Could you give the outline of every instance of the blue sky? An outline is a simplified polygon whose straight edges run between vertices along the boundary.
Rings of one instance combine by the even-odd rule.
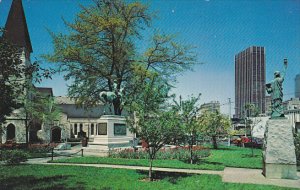
[[[294,96],[294,79],[296,74],[300,73],[300,0],[225,0],[221,1],[211,0],[154,0],[145,2],[149,2],[152,10],[158,12],[158,18],[153,20],[152,28],[157,28],[166,33],[177,34],[179,40],[183,43],[194,45],[198,56],[198,61],[204,63],[195,67],[193,72],[186,72],[179,76],[174,93],[184,95],[203,93],[201,103],[218,100],[222,104],[227,102],[229,97],[234,102],[234,55],[252,45],[266,47],[266,73],[267,81],[272,80],[274,70],[282,70],[283,58],[287,57],[290,61],[284,86],[285,100]],[[23,0],[24,7],[33,48],[32,60],[43,54],[51,52],[53,48],[50,36],[47,32],[46,27],[55,32],[67,32],[62,20],[62,16],[69,21],[73,20],[76,14],[80,9],[78,4],[86,5],[90,4],[91,0]],[[66,82],[57,74],[53,80],[45,80],[39,86],[52,87],[55,95],[66,95],[67,91]],[[0,5],[0,26],[4,26],[10,6],[12,0],[1,0]],[[228,114],[229,105],[222,105],[222,111]],[[147,41],[149,31],[145,31]],[[232,114],[234,106],[232,104]]]

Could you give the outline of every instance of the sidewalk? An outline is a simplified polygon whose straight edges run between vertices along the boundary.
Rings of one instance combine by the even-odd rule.
[[[175,172],[180,173],[203,174],[221,175],[223,182],[234,183],[262,184],[268,185],[272,185],[284,187],[299,188],[300,190],[300,172],[298,172],[299,180],[277,179],[267,179],[261,174],[262,170],[258,169],[236,168],[227,167],[222,171],[204,170],[188,169],[166,168],[161,168],[153,167],[153,171]],[[75,166],[86,167],[112,168],[119,169],[144,170],[148,170],[148,167],[138,166],[115,165],[103,164],[86,164],[64,163],[48,163],[46,162],[52,158],[39,158],[35,159],[30,159],[25,163],[32,164],[57,165]],[[58,157],[53,159],[59,159]]]
[[[223,174],[222,179],[223,182],[238,183],[259,184],[272,185],[284,187],[299,188],[300,190],[300,172],[297,173],[299,178],[298,180],[280,179],[269,179],[265,178],[262,174],[262,170],[260,169],[235,168],[227,167],[226,167]]]

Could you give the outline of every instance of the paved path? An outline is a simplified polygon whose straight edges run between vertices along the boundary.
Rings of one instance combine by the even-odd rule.
[[[291,187],[300,189],[300,172],[298,172],[299,180],[275,179],[267,179],[261,174],[262,170],[258,169],[235,168],[225,167],[224,171],[202,170],[190,169],[160,168],[154,167],[153,170],[155,171],[176,172],[180,173],[203,174],[207,174],[218,175],[222,176],[222,181],[232,183],[240,183],[257,184],[274,185],[284,187]],[[76,166],[87,167],[111,168],[123,169],[144,170],[148,170],[148,167],[138,166],[115,165],[103,164],[86,164],[64,163],[46,163],[51,158],[38,158],[36,159],[30,159],[26,162],[29,164],[59,165]],[[60,157],[53,159],[59,159]]]
[[[43,158],[38,158],[36,159],[29,159],[26,163],[30,164],[34,164],[53,165],[60,165],[75,166],[90,167],[109,168],[123,169],[140,170],[148,170],[149,168],[150,167],[138,166],[134,166],[120,165],[100,164],[86,164],[66,163],[47,163],[47,161],[51,159],[47,158],[48,159]],[[203,170],[187,169],[167,168],[163,168],[153,167],[153,170],[156,171],[175,172],[182,173],[201,174],[205,174],[222,175],[223,173],[223,171]],[[53,158],[56,159],[60,159],[58,158]]]
[[[238,168],[234,168],[226,167],[223,174],[222,178],[223,182],[238,183],[260,184],[270,185],[274,185],[278,186],[287,187],[299,188],[300,190],[300,172],[298,172],[298,176],[299,178],[298,180],[278,179],[269,179],[265,178],[262,174],[262,170],[260,169],[256,169]]]

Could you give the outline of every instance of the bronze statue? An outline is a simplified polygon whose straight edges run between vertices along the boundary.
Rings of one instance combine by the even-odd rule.
[[[123,103],[124,88],[120,88],[120,90],[118,90],[117,86],[117,82],[118,81],[114,80],[113,87],[112,91],[104,91],[100,92],[99,97],[100,95],[100,99],[105,105],[104,110],[104,114],[106,114],[106,109],[109,108],[110,110],[110,114],[112,114],[113,113],[111,109],[112,105],[114,102],[115,101],[120,101],[120,106],[123,106],[124,102]]]
[[[269,95],[270,93],[271,95],[272,100],[271,103],[271,107],[272,109],[271,118],[285,117],[284,116],[282,100],[283,102],[283,90],[282,86],[286,72],[288,61],[287,63],[287,59],[284,59],[284,69],[281,76],[280,71],[275,71],[274,74],[274,81],[273,79],[271,83],[266,84],[266,89]]]

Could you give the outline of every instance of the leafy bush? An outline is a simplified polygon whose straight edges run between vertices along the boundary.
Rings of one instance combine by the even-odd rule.
[[[297,163],[297,165],[300,166],[300,135],[298,134],[296,134],[294,138],[295,148]]]
[[[21,162],[27,161],[28,155],[26,152],[19,150],[0,150],[0,160],[3,161],[8,164],[19,164]]]
[[[164,148],[157,152],[156,157],[156,159],[165,160],[180,160],[185,161],[189,160],[190,156],[190,152],[188,147],[178,147],[174,148]],[[121,149],[113,150],[109,152],[109,157],[114,158],[118,158],[137,159],[148,159],[149,157],[148,153],[146,150],[142,150],[134,151],[135,150],[131,148],[129,149]],[[193,152],[194,160],[197,160],[201,158],[207,157],[211,154],[210,153],[209,149],[206,149],[200,146],[194,146],[193,148]]]

